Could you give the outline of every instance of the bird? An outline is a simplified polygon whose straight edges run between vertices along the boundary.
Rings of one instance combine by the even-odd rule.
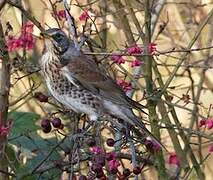
[[[134,126],[136,126],[145,134],[162,146],[161,142],[147,129],[141,119],[136,116],[133,112],[134,109],[144,112],[143,110],[144,106],[128,97],[121,87],[108,74],[101,70],[95,61],[84,54],[83,51],[76,48],[74,43],[60,28],[51,28],[42,33],[44,38],[45,46],[39,62],[42,73],[49,91],[53,97],[67,108],[79,113],[83,113],[87,114],[90,121],[96,121],[104,115],[107,114],[122,120]]]

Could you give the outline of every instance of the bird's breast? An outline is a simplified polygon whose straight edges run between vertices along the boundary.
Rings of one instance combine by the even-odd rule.
[[[86,89],[81,85],[77,85],[73,83],[71,79],[66,77],[65,73],[60,66],[60,62],[55,60],[56,59],[50,59],[55,57],[51,56],[53,55],[47,54],[42,57],[41,67],[45,81],[49,91],[55,99],[56,99],[67,107],[72,109],[77,112],[84,112],[88,114],[91,114],[95,112],[99,112],[102,108],[102,101],[100,97],[94,94]]]

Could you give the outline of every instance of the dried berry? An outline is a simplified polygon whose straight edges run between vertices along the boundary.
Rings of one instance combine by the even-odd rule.
[[[118,180],[127,180],[126,176],[122,175],[121,174],[118,178]]]
[[[110,173],[113,174],[117,174],[118,170],[117,168],[114,168],[110,170]]]
[[[103,171],[102,168],[103,167],[99,164],[92,164],[92,168],[91,166],[92,171],[94,171],[96,173]]]
[[[107,180],[106,176],[104,175],[100,178],[98,179],[100,180]]]
[[[114,139],[110,138],[109,139],[108,138],[106,142],[107,144],[107,145],[111,147],[114,146],[115,142]]]
[[[41,122],[41,126],[42,128],[46,128],[50,126],[51,126],[50,121],[49,119],[42,119]]]
[[[41,92],[36,92],[34,96],[35,98],[41,102],[48,102],[48,96],[45,95]]]
[[[105,156],[101,154],[97,154],[99,155],[94,156],[93,161],[95,164],[100,164],[98,165],[104,166],[105,164]]]
[[[96,178],[101,178],[105,175],[104,174],[103,170],[99,170],[101,171],[96,172]]]
[[[61,121],[61,119],[59,118],[54,118],[51,122],[53,126],[53,127],[58,128],[60,128],[62,124]]]
[[[87,180],[87,177],[85,175],[81,175],[80,177],[79,175],[79,180]]]
[[[126,178],[127,177],[131,174],[131,171],[127,168],[123,170],[123,174]]]
[[[94,138],[89,138],[86,143],[88,143],[86,144],[90,147],[92,147],[96,145],[96,142]]]
[[[51,132],[51,126],[47,128],[43,128],[42,130],[44,133],[48,133]]]
[[[108,154],[107,152],[105,156],[107,161],[112,161],[110,160],[116,159],[116,153],[114,152],[108,152]]]
[[[64,128],[64,124],[61,124],[59,128],[57,129],[63,129]]]
[[[41,125],[43,132],[48,133],[50,132],[52,128],[50,122],[50,120],[48,119],[42,119],[41,124]]]
[[[135,166],[133,169],[133,173],[136,175],[140,174],[141,173],[141,169],[140,166]]]

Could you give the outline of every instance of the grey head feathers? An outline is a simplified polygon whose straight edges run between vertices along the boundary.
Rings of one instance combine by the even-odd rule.
[[[62,54],[69,48],[71,42],[70,41],[66,34],[60,29],[58,28],[53,28],[46,30],[44,33],[44,35],[50,36],[48,37],[50,38],[55,50],[57,51],[57,53],[61,55]]]
[[[52,44],[54,47],[54,49],[59,56],[60,54],[60,61],[63,66],[67,65],[72,59],[78,57],[82,55],[82,51],[76,48],[74,43],[73,40],[69,39],[67,36],[61,29],[57,28],[50,28],[44,32],[44,37],[46,34],[47,38],[51,39]]]

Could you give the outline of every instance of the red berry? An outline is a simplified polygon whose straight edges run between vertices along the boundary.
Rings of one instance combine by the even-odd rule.
[[[127,168],[123,170],[123,174],[126,178],[127,177],[131,174],[131,171]]]
[[[34,97],[40,101],[41,102],[48,102],[48,97],[41,92],[36,92],[34,96]]]
[[[61,121],[61,119],[59,118],[54,118],[51,122],[53,126],[53,127],[58,128],[60,128],[62,124]]]
[[[81,175],[79,178],[79,180],[87,180],[87,177],[85,175]]]
[[[106,142],[107,144],[107,145],[111,147],[114,146],[115,142],[114,139],[110,138],[109,139],[108,138]]]
[[[89,138],[87,141],[87,145],[90,147],[92,147],[96,145],[96,142],[94,138]]]
[[[136,175],[140,174],[141,173],[141,169],[140,166],[135,166],[133,169],[133,173]]]

